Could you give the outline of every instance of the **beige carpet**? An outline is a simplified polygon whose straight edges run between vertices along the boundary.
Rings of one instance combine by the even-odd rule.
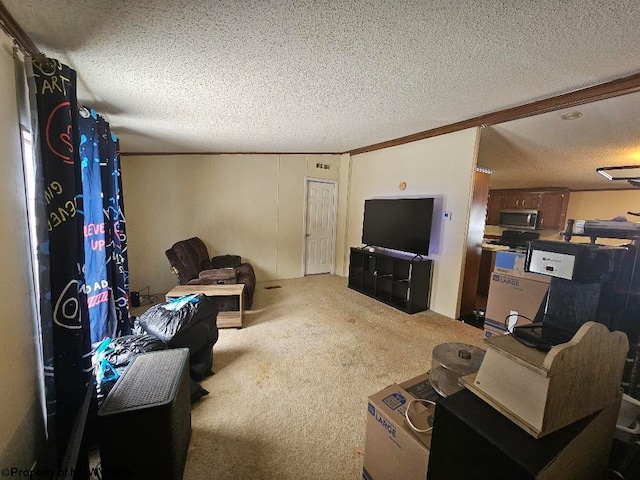
[[[365,417],[367,397],[392,383],[404,381],[430,369],[432,350],[437,344],[454,341],[481,345],[482,331],[431,312],[409,315],[348,289],[345,278],[328,275],[258,284],[254,300],[254,310],[246,315],[244,329],[221,329],[219,339],[213,350],[215,375],[201,383],[211,393],[194,405],[192,412],[192,437],[184,476],[186,480],[216,479],[360,479],[363,461]],[[282,288],[265,289],[276,284]]]

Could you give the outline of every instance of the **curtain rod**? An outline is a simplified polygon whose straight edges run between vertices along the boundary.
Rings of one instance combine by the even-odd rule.
[[[46,56],[41,52],[40,52],[28,35],[16,21],[0,0],[0,28],[12,38],[13,38],[14,42],[25,55],[37,58]]]

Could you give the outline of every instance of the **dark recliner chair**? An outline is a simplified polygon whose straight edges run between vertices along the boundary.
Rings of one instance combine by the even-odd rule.
[[[245,309],[251,309],[256,280],[255,274],[251,263],[242,263],[240,257],[233,255],[226,255],[210,258],[207,248],[203,241],[197,237],[177,242],[165,252],[173,271],[178,278],[181,285],[230,284],[245,283],[244,298]],[[216,297],[216,302],[221,311],[237,310],[239,308],[237,298]]]

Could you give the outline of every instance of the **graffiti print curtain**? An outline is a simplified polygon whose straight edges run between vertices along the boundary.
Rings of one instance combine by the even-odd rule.
[[[62,455],[71,431],[74,417],[80,406],[88,380],[90,367],[90,345],[86,298],[82,292],[83,278],[82,214],[78,202],[81,184],[77,145],[76,72],[55,60],[32,61],[32,80],[29,87],[35,95],[37,115],[33,120],[38,126],[32,131],[38,150],[43,181],[40,199],[45,205],[47,232],[39,241],[38,252],[40,276],[47,277],[40,284],[45,290],[40,292],[41,306],[41,326],[49,434],[55,433],[54,438],[58,448],[58,456]]]
[[[103,191],[103,205],[107,230],[107,273],[113,296],[117,324],[116,329],[117,336],[126,335],[131,333],[128,316],[128,300],[129,284],[126,224],[122,191],[119,143],[117,137],[110,133],[109,125],[102,117],[98,117],[98,123],[100,135],[100,146],[106,145],[105,155],[101,155],[101,168]]]
[[[111,134],[108,122],[94,111],[79,106],[80,154],[82,169],[85,264],[85,287],[91,327],[91,339],[92,345],[108,337],[112,338],[130,333],[128,313],[128,279],[125,224],[120,192],[121,188],[118,144],[117,137]]]
[[[90,325],[91,344],[99,342],[108,336],[113,336],[115,329],[109,326],[115,322],[115,315],[111,314],[109,307],[109,285],[107,279],[106,231],[102,197],[102,181],[100,165],[100,150],[97,120],[97,114],[84,108],[79,107],[79,152],[82,176],[82,211],[84,215],[83,229],[84,245],[84,293],[86,294]]]
[[[41,330],[49,434],[54,432],[59,457],[67,443],[75,415],[81,404],[91,373],[91,346],[106,338],[130,333],[128,309],[128,282],[126,236],[121,188],[119,154],[117,138],[111,134],[108,123],[94,111],[78,106],[76,95],[76,72],[57,60],[31,61],[28,77],[31,96],[35,98],[32,131],[42,185],[39,197],[46,225],[38,242]]]

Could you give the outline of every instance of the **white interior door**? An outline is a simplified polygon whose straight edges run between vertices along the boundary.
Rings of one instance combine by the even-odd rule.
[[[335,218],[335,183],[308,180],[307,184],[306,213],[306,245],[305,271],[306,275],[332,272],[333,262]]]

